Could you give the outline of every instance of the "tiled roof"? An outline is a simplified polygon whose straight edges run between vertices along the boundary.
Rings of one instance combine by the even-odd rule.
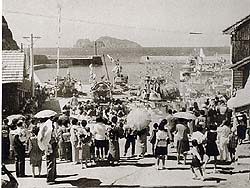
[[[24,62],[25,58],[24,53],[18,50],[6,50],[2,51],[2,83],[18,83],[23,82],[24,72]]]
[[[246,22],[250,20],[250,15],[247,16],[241,20],[237,22],[223,31],[224,34],[230,34],[234,31],[238,29],[237,28]]]

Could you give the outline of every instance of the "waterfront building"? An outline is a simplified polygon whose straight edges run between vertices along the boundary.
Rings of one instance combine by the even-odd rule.
[[[31,83],[29,79],[28,80],[28,75],[26,70],[25,59],[25,53],[20,50],[3,50],[2,53],[2,102],[3,116],[19,112],[21,106],[23,105],[24,101],[23,101],[30,93]]]
[[[249,15],[237,22],[223,31],[224,35],[225,34],[231,35],[231,58],[233,73],[233,85],[232,83],[233,88],[240,89],[244,87],[247,81],[249,74],[250,66],[249,61],[250,63],[250,15]]]

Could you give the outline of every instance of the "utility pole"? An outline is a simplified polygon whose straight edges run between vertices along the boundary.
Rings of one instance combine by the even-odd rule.
[[[60,39],[61,35],[60,37],[61,33],[61,6],[60,4],[56,5],[58,6],[58,31],[57,46],[57,64],[56,79],[55,97],[56,99],[57,97],[57,93],[59,81],[59,77],[60,61]]]
[[[34,39],[39,39],[42,37],[34,37],[32,33],[30,36],[31,37],[23,37],[24,39],[28,39],[30,43],[30,73],[29,77],[30,75],[31,85],[31,96],[34,97],[35,95],[35,88],[34,73],[34,58],[33,49],[34,43]]]
[[[94,44],[95,52],[96,57],[97,55],[97,41],[95,41]]]

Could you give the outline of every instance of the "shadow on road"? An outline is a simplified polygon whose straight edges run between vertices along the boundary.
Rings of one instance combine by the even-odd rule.
[[[60,175],[55,176],[58,178],[65,178],[73,176],[77,176],[79,174],[62,174]],[[47,174],[44,174],[39,177],[40,178],[47,178]]]
[[[88,187],[99,187],[102,182],[98,179],[81,178],[80,178],[76,180],[69,180],[55,181],[55,184],[66,184],[68,183],[79,188]]]
[[[226,181],[227,179],[215,177],[207,177],[209,178],[205,178],[204,181],[217,181],[215,182],[220,183],[222,181]]]

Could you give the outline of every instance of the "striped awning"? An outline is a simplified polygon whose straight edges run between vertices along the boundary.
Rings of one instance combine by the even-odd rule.
[[[23,82],[24,76],[24,65],[25,57],[24,52],[22,52],[18,50],[5,50],[3,51],[2,52],[2,83],[19,83]]]

